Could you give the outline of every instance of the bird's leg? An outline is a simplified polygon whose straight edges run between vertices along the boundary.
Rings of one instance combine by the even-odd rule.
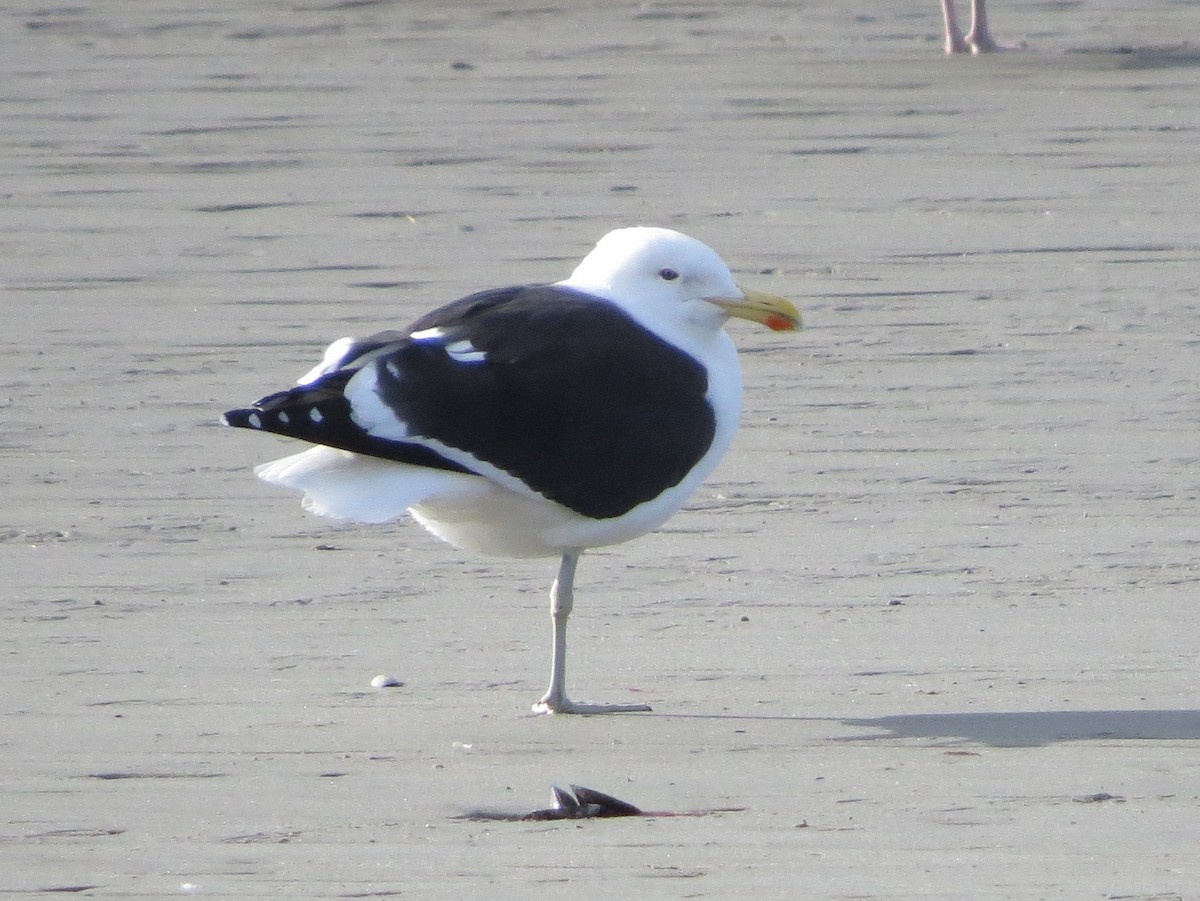
[[[957,21],[954,0],[942,0],[942,8],[944,24],[944,51],[948,55],[970,52],[970,48],[959,27]]]
[[[581,714],[649,711],[650,707],[646,705],[599,705],[571,702],[567,696],[565,687],[566,667],[566,636],[568,620],[573,606],[573,586],[575,573],[581,550],[571,550],[563,553],[558,573],[551,590],[551,614],[553,634],[551,677],[549,688],[541,700],[532,707],[535,713],[570,713]]]
[[[551,613],[553,638],[550,685],[545,695],[534,707],[535,712],[565,712],[571,703],[567,698],[565,689],[566,647],[566,632],[568,620],[573,607],[573,583],[580,552],[572,551],[563,554],[558,573],[551,589]]]
[[[971,7],[972,23],[969,31],[964,39],[973,54],[990,53],[1001,49],[990,33],[985,6],[985,0],[972,0]]]
[[[942,0],[942,8],[944,24],[944,49],[947,55],[970,53],[976,55],[1014,49],[1000,46],[991,34],[984,0],[971,0],[971,27],[965,35],[959,28],[956,15],[954,0]]]

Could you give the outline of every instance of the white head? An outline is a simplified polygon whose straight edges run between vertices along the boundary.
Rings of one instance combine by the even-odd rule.
[[[707,245],[679,232],[657,227],[631,227],[608,232],[567,278],[557,284],[606,297],[647,325],[671,323],[696,332],[716,332],[731,315],[755,320],[774,328],[796,328],[800,317],[794,306],[781,298],[744,291],[737,285],[724,261]]]

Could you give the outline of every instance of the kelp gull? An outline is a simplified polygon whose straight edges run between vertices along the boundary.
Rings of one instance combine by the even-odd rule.
[[[569,701],[565,688],[566,630],[576,565],[583,549],[624,542],[654,529],[675,513],[726,452],[736,430],[741,396],[740,368],[733,343],[722,327],[731,315],[783,331],[800,327],[800,313],[783,298],[740,289],[716,252],[693,238],[662,228],[640,227],[615,230],[604,237],[566,280],[549,285],[512,287],[473,294],[423,316],[404,331],[385,331],[364,339],[343,338],[292,388],[223,415],[227,425],[295,437],[318,446],[255,468],[261,480],[304,492],[303,506],[313,514],[379,524],[409,513],[427,529],[456,547],[506,556],[561,556],[551,595],[553,649],[550,688],[534,709],[539,712],[592,713],[650,709],[642,705],[590,705]]]

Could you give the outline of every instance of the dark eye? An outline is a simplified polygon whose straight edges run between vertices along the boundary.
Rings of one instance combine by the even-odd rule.
[[[672,269],[668,268],[665,268],[658,271],[661,278],[667,281],[673,281],[679,278],[679,273]]]

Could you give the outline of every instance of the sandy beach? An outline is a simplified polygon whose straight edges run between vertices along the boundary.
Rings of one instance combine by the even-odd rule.
[[[8,9],[2,34],[0,445],[0,683],[0,897],[415,898],[1200,899],[1200,673],[1197,668],[1200,571],[1200,54],[1195,3],[997,1],[992,27],[1022,51],[979,59],[942,57],[936,2],[903,0],[880,12],[830,2],[102,3]],[[220,427],[220,413],[292,383],[336,337],[402,327],[422,312],[480,288],[560,279],[607,230],[632,223],[675,227],[716,247],[743,285],[791,297],[804,310],[806,331],[782,336],[734,323],[747,386],[742,431],[720,470],[660,532],[583,557],[572,629],[571,685],[581,699],[646,701],[652,714],[539,718],[528,711],[546,684],[550,560],[480,559],[440,543],[411,522],[364,529],[319,520],[253,477],[251,467],[299,446]],[[545,823],[470,820],[474,810],[531,811],[574,782],[656,811],[719,814]],[[381,672],[404,685],[372,689]]]

